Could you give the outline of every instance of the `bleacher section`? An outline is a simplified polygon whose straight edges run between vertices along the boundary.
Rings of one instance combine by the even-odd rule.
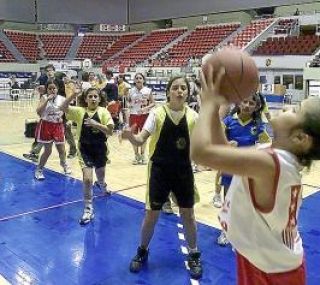
[[[314,53],[319,47],[320,43],[320,37],[316,35],[306,35],[304,36],[298,36],[276,37],[272,37],[267,39],[267,41],[263,42],[261,46],[256,49],[253,54],[256,55],[310,55]]]
[[[295,29],[298,24],[298,19],[296,18],[291,18],[293,19],[287,18],[289,19],[280,19],[277,25],[273,28],[274,35],[290,35]]]
[[[101,54],[105,52],[109,46],[110,47],[117,40],[119,36],[115,35],[111,35],[91,34],[86,34],[83,38],[83,40],[77,52],[76,58],[79,59],[83,59],[88,58],[93,60],[101,58]]]
[[[273,18],[254,20],[242,28],[240,23],[229,23],[198,26],[193,30],[187,33],[187,28],[175,28],[151,31],[147,36],[144,32],[103,34],[99,33],[88,33],[84,35],[76,54],[76,60],[90,59],[96,64],[122,70],[126,67],[132,67],[138,64],[153,67],[168,66],[166,67],[193,66],[199,65],[204,54],[224,45],[236,46],[240,48],[248,48],[248,53],[253,51],[253,55],[311,55],[316,53],[320,46],[320,32],[306,35],[297,35],[300,29],[298,17]],[[29,32],[10,30],[4,30],[4,33],[26,60],[33,62],[39,59],[56,60],[64,60],[70,49],[74,37],[74,33],[40,32]],[[15,49],[11,50],[11,46],[0,41],[0,62],[7,62],[24,61],[15,54]],[[310,66],[319,66],[320,58],[316,57]],[[4,36],[3,40],[8,41]]]
[[[35,33],[19,31],[14,31],[6,30],[4,31],[7,36],[17,48],[24,57],[30,62],[35,62],[37,59],[37,46],[36,35]]]
[[[129,33],[131,34],[125,34],[118,38],[118,40],[116,41],[102,53],[101,58],[101,60],[107,60],[112,56],[119,52],[123,49],[127,47],[133,43],[137,40],[144,35],[144,32],[140,32],[138,33],[133,33],[135,34]]]
[[[0,58],[0,62],[14,62],[15,60],[15,59],[11,53],[6,47],[3,43],[3,42],[0,41],[0,54],[1,54]]]
[[[143,39],[129,49],[125,51],[113,60],[112,65],[115,61],[128,66],[131,66],[146,60],[165,46],[187,31],[187,28],[181,28],[177,29],[173,29],[157,30],[153,31]]]
[[[73,37],[73,33],[47,33],[43,34],[39,34],[39,38],[40,40],[43,44],[42,48],[44,49],[45,53],[45,57],[48,59],[55,60],[59,60],[64,59],[71,45]]]
[[[271,19],[255,20],[253,21],[248,25],[236,36],[229,42],[229,45],[238,46],[236,47],[243,48],[250,42],[267,28],[270,24],[274,22],[274,19],[270,18]]]
[[[189,35],[181,41],[176,44],[171,48],[167,52],[168,56],[163,60],[154,60],[153,63],[154,66],[177,66],[186,65],[191,57],[201,58],[203,56],[209,51],[211,50],[240,27],[240,23],[231,23],[229,24],[210,25],[204,26],[199,26]]]

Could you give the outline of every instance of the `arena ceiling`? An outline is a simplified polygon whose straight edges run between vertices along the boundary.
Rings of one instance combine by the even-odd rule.
[[[62,23],[85,24],[105,23],[114,24],[129,24],[146,22],[154,20],[185,17],[213,13],[244,10],[263,7],[288,5],[319,2],[319,1],[301,0],[297,1],[293,0],[279,0],[275,1],[257,0],[244,0],[240,1],[232,0],[134,0],[37,0],[0,0],[0,19],[10,21],[18,22],[33,23],[37,20],[38,23]]]

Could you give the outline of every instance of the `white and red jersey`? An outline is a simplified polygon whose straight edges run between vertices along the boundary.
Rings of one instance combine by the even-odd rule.
[[[64,97],[60,95],[56,95],[54,98],[48,101],[44,110],[41,115],[41,118],[42,120],[54,123],[60,123],[63,121],[62,117],[64,113],[60,109],[61,106],[65,100],[65,97]],[[48,95],[44,95],[43,96],[46,100],[47,96]]]
[[[232,245],[239,253],[250,261],[255,266],[264,272],[269,273],[277,273],[290,271],[299,267],[303,261],[303,252],[302,241],[297,228],[297,221],[298,213],[302,200],[301,169],[302,169],[295,156],[286,151],[277,149],[268,149],[275,162],[276,166],[276,175],[273,192],[274,200],[273,206],[269,209],[262,209],[256,204],[253,190],[252,180],[245,177],[234,176],[228,192],[222,209],[219,215],[219,219],[222,226],[226,233],[228,239]]]
[[[139,90],[135,87],[131,89],[130,90],[129,94],[130,102],[130,114],[141,114],[141,109],[149,105],[151,90],[150,88],[146,87],[141,87],[143,88]]]

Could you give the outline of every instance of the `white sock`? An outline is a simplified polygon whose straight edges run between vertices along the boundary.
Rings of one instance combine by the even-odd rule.
[[[192,253],[198,252],[198,248],[197,247],[193,248],[188,247],[188,248],[189,253],[193,254]]]

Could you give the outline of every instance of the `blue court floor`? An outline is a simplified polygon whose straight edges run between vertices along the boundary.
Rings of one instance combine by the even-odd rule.
[[[131,274],[128,269],[130,260],[135,253],[139,239],[141,222],[145,211],[143,204],[117,194],[107,198],[97,191],[95,202],[95,221],[84,227],[79,226],[78,220],[82,212],[82,182],[51,171],[46,171],[46,180],[41,182],[33,180],[34,165],[0,152],[0,274],[12,284],[70,285],[74,284],[97,285],[129,285],[133,284],[146,285],[175,285],[196,284],[227,285],[235,284],[235,257],[230,247],[224,248],[218,247],[214,242],[218,235],[218,230],[198,223],[199,246],[202,251],[202,256],[204,272],[203,277],[198,283],[190,280],[188,272],[185,267],[186,256],[182,252],[181,247],[186,246],[184,241],[178,238],[180,221],[178,217],[162,215],[157,226],[150,248],[150,255],[148,264],[140,274]],[[305,199],[300,215],[300,223],[306,251],[308,278],[308,285],[320,285],[320,226],[319,222],[320,212],[320,192]]]

